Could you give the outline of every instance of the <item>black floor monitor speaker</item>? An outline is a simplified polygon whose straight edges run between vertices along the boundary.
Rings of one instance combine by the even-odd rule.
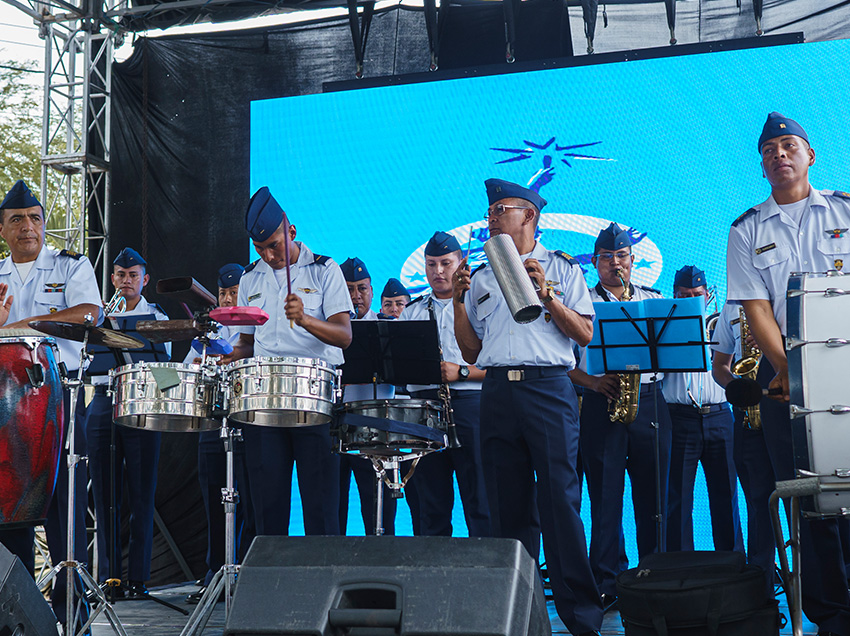
[[[18,558],[11,554],[4,546],[0,545],[0,636],[48,636],[57,634],[57,622],[53,612],[37,587],[35,581]]]
[[[516,540],[434,537],[259,537],[254,540],[239,572],[232,608],[224,630],[225,636],[274,635],[311,636],[474,635],[549,636],[551,629],[537,565],[520,543]]]

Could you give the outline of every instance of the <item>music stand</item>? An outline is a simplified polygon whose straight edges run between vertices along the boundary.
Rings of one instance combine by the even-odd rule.
[[[344,352],[345,361],[342,367],[342,384],[390,384],[395,385],[418,384],[440,384],[442,377],[439,335],[436,322],[431,320],[419,321],[379,321],[352,321],[352,343]],[[411,477],[420,457],[428,451],[422,450],[416,453],[384,452],[379,454],[366,451],[359,453],[371,460],[376,476],[375,535],[383,535],[382,519],[383,511],[383,483],[388,473],[393,476],[393,481],[387,483],[394,496],[400,496],[401,489]],[[356,426],[386,430],[392,429],[409,430],[420,425],[353,414],[345,414],[340,421],[341,426]],[[411,459],[413,463],[407,476],[399,480],[400,463]],[[343,452],[341,438],[336,452]]]
[[[710,355],[705,334],[705,299],[701,297],[666,299],[657,298],[626,302],[598,302],[593,304],[596,312],[594,334],[587,347],[588,361],[587,370],[588,374],[613,373],[661,373],[704,372],[708,370]],[[655,421],[651,423],[655,433],[656,501],[657,544],[659,553],[665,551],[661,494],[660,449],[657,382],[653,382]]]

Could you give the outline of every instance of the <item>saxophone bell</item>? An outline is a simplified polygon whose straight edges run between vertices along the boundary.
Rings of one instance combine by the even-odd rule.
[[[761,358],[761,352],[757,345],[750,343],[750,330],[743,307],[739,307],[739,321],[741,340],[741,356],[731,367],[732,373],[743,378],[755,380],[758,372]],[[744,427],[756,430],[761,429],[761,422],[760,407],[756,405],[745,409]]]

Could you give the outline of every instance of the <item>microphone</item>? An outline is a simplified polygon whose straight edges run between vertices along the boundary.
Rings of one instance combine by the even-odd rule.
[[[758,405],[764,396],[773,395],[782,395],[781,388],[763,389],[756,380],[745,378],[733,379],[728,383],[725,390],[726,394],[726,398],[729,403],[739,408],[745,408]]]

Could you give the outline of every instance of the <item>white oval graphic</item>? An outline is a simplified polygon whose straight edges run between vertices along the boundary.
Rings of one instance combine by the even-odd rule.
[[[542,213],[538,228],[538,238],[548,250],[562,250],[577,259],[585,272],[585,277],[589,286],[594,286],[598,280],[595,267],[590,262],[594,243],[598,234],[610,224],[610,220],[590,216],[562,213]],[[620,223],[631,234],[633,242],[632,251],[634,258],[631,280],[634,284],[652,286],[660,277],[663,266],[662,255],[656,244],[642,231]],[[470,264],[472,269],[487,261],[483,251],[483,244],[488,236],[486,220],[482,219],[456,227],[448,232],[456,237],[464,252],[470,251]],[[428,288],[424,265],[424,250],[426,243],[422,243],[406,260],[401,271],[401,281],[414,297]]]

